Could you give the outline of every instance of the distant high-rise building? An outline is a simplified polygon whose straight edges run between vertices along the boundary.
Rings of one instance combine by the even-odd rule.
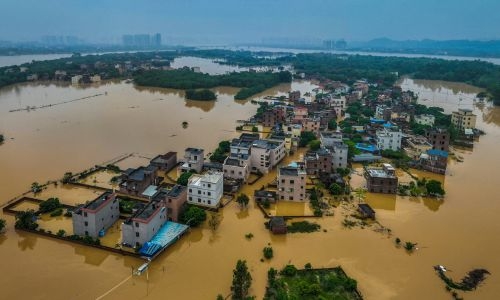
[[[42,43],[43,43],[50,46],[71,46],[81,44],[81,40],[78,37],[74,36],[60,36],[51,35],[47,36],[43,36],[42,39]]]
[[[160,33],[156,33],[156,34],[152,36],[152,46],[156,47],[160,47],[161,45],[161,35]]]
[[[123,45],[129,47],[143,48],[160,47],[161,45],[161,34],[157,33],[158,34],[151,35],[147,34],[123,35],[122,38]]]

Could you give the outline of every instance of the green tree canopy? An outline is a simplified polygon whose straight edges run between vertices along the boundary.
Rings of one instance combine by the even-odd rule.
[[[233,271],[233,279],[231,288],[232,294],[232,299],[238,300],[242,300],[247,298],[249,289],[251,285],[252,281],[252,277],[249,271],[245,260],[238,260],[236,266],[236,267]]]

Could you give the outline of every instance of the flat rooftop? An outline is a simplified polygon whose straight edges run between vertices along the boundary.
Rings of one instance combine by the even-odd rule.
[[[290,176],[297,176],[306,174],[307,173],[303,170],[297,167],[287,166],[289,167],[280,167],[279,170],[279,175]]]
[[[185,149],[185,152],[189,152],[189,153],[201,155],[204,151],[203,149],[199,148],[192,148],[190,147]]]
[[[187,185],[199,186],[203,183],[212,183],[214,184],[219,182],[223,176],[224,175],[220,172],[208,172],[202,175],[196,174],[192,175],[189,179],[189,184]]]
[[[156,167],[150,165],[147,167],[141,166],[141,167],[134,169],[127,169],[125,173],[128,177],[129,180],[140,181],[144,180],[145,176],[150,174],[156,170]]]
[[[132,219],[147,221],[156,211],[165,208],[158,204],[160,203],[155,201],[151,201],[143,208],[135,213],[131,218]]]
[[[97,210],[100,206],[106,202],[112,194],[112,192],[108,191],[102,194],[95,199],[88,203],[82,207],[90,210]]]

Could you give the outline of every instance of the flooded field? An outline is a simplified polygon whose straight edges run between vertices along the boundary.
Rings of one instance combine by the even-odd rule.
[[[130,277],[132,267],[138,267],[142,262],[136,259],[13,230],[13,217],[7,215],[8,230],[0,239],[0,258],[4,275],[0,277],[3,297],[25,299],[34,297],[56,299],[130,299],[195,299],[214,299],[218,293],[229,295],[233,267],[238,259],[246,259],[254,279],[250,292],[259,299],[263,297],[268,267],[280,268],[290,262],[300,267],[309,262],[316,267],[330,267],[341,265],[348,275],[356,279],[361,293],[368,299],[451,299],[431,266],[441,263],[454,271],[449,274],[458,280],[470,269],[479,267],[488,269],[492,274],[478,290],[464,294],[466,299],[495,299],[500,292],[500,262],[498,258],[500,225],[496,220],[496,214],[500,209],[498,179],[493,175],[500,161],[497,150],[500,145],[500,109],[470,101],[469,107],[479,116],[477,127],[487,132],[472,151],[463,152],[463,163],[450,162],[449,172],[443,180],[447,194],[444,201],[381,195],[366,195],[366,201],[374,206],[379,222],[393,231],[391,237],[375,232],[371,227],[346,229],[342,227],[343,212],[341,207],[335,209],[335,216],[316,220],[326,232],[273,236],[265,228],[262,213],[251,201],[247,210],[243,210],[234,201],[221,211],[222,222],[215,232],[206,225],[192,230],[160,256],[150,267],[148,283],[145,277]],[[218,88],[219,98],[217,102],[190,102],[184,100],[181,91],[158,89],[139,89],[125,83],[109,83],[96,87],[82,88],[52,85],[17,85],[0,90],[0,129],[7,139],[0,149],[0,199],[4,202],[28,189],[32,182],[61,178],[66,171],[75,172],[129,153],[149,157],[172,150],[181,153],[186,146],[204,147],[208,153],[222,140],[235,136],[236,119],[245,119],[254,113],[256,107],[248,102],[231,100],[237,89]],[[450,111],[469,102],[477,91],[472,87],[438,82],[436,86],[408,79],[403,82],[404,89],[412,89]],[[30,112],[8,113],[8,110],[55,99],[76,98],[105,91],[109,94],[89,100]],[[70,191],[50,185],[41,195],[46,198],[57,196],[65,202],[79,203],[95,198],[94,191],[85,189]],[[419,250],[410,255],[394,246],[394,237],[417,243]],[[290,85],[281,85],[267,92],[275,95],[299,88],[309,89],[309,82],[295,82]],[[245,186],[242,192],[252,195],[254,190],[274,180],[277,172],[273,171],[251,186]],[[274,248],[274,258],[261,263],[262,250],[268,243]],[[250,241],[244,237],[249,232],[255,236]],[[190,123],[185,130],[180,124],[184,121]],[[362,181],[353,177],[353,183],[361,185]],[[26,282],[26,272],[30,273],[30,282]]]

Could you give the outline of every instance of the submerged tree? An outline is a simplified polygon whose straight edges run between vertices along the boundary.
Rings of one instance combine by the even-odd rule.
[[[237,197],[237,201],[243,208],[247,206],[249,202],[249,197],[245,194],[241,193],[243,194],[241,194]]]
[[[221,220],[220,215],[217,213],[212,213],[208,216],[210,216],[208,222],[209,227],[214,231],[217,229],[220,224]]]
[[[232,299],[237,299],[239,300],[246,299],[248,295],[248,292],[252,282],[252,277],[249,271],[245,260],[238,260],[236,266],[236,267],[233,271],[233,279],[231,288],[232,294]]]

